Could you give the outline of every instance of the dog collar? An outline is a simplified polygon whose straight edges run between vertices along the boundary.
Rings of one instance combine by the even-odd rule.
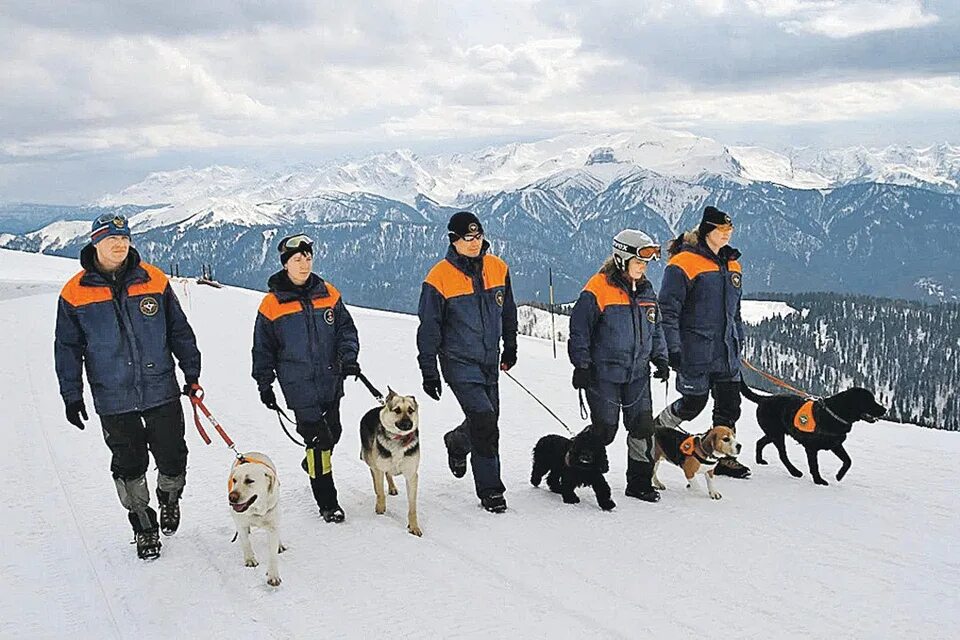
[[[691,435],[686,438],[680,445],[680,452],[686,455],[691,456],[698,460],[702,465],[711,466],[718,463],[718,459],[707,457],[705,458],[700,455],[697,450],[702,448],[701,442],[703,438],[699,435],[695,436]]]

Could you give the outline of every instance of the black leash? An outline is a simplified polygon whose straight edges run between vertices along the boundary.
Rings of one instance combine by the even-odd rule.
[[[539,404],[555,419],[564,427],[571,436],[576,434],[545,404],[534,394],[526,387],[521,383],[512,375],[508,371],[504,371],[504,374],[513,381]]]
[[[290,419],[288,415],[278,406],[276,410],[279,424],[288,438],[298,446],[302,448],[306,448],[306,444],[297,440],[291,434],[287,429],[284,423],[284,419],[292,425],[296,426],[296,422]]]
[[[358,373],[355,377],[364,385],[371,394],[381,405],[385,405],[385,400],[383,394],[368,380],[364,374]]]

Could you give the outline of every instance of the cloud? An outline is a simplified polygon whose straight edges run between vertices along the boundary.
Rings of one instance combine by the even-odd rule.
[[[572,0],[490,0],[484,3],[388,0],[372,4],[326,0],[276,2],[199,0],[178,6],[141,0],[74,3],[10,0],[0,9],[0,113],[0,175],[0,200],[22,184],[31,170],[38,176],[37,193],[49,191],[50,166],[70,166],[69,176],[81,175],[82,158],[95,158],[90,170],[102,171],[112,161],[142,167],[220,157],[308,157],[343,150],[533,137],[575,130],[618,130],[648,124],[707,130],[736,127],[737,142],[749,142],[750,127],[805,127],[813,123],[856,123],[861,132],[874,117],[904,123],[952,122],[944,114],[956,113],[960,63],[960,6],[948,0],[849,0],[602,0],[587,4]],[[958,127],[947,124],[938,129],[954,135]]]

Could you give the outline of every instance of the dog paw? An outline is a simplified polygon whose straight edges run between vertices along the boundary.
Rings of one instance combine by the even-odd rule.
[[[287,551],[288,548],[281,543],[280,543],[278,547],[278,553],[282,553],[286,551]]]
[[[818,478],[814,479],[815,484],[822,486],[828,486],[829,484],[828,482],[821,478]]]
[[[800,478],[804,475],[803,474],[800,470],[793,469],[795,470],[790,470],[791,475],[796,478]]]
[[[579,497],[575,495],[568,496],[563,496],[563,502],[567,504],[578,504],[580,501]]]
[[[260,564],[259,563],[255,557],[248,557],[244,559],[245,563],[245,566],[250,567],[256,567]]]
[[[722,496],[719,492],[715,491],[713,491],[709,493],[710,498],[714,500],[719,500],[723,497]]]
[[[398,489],[397,491],[396,487],[393,487],[388,490],[388,494],[393,496],[398,495]]]
[[[616,504],[614,501],[610,500],[610,501],[599,503],[600,508],[605,511],[610,511],[616,508]]]
[[[666,487],[662,482],[657,479],[653,479],[652,484],[657,490],[661,490],[661,491],[666,489]]]
[[[422,537],[423,533],[419,526],[413,525],[408,525],[408,532],[413,535],[418,537]]]
[[[281,585],[281,579],[279,575],[268,575],[267,580],[268,585],[275,587]]]
[[[385,501],[382,502],[378,500],[375,507],[375,512],[379,515],[385,514],[386,509],[386,505]]]

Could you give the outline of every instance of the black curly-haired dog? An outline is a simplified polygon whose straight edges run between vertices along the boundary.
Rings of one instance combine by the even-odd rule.
[[[605,445],[588,428],[572,439],[557,435],[546,435],[538,441],[533,451],[533,466],[530,483],[538,487],[545,474],[548,488],[553,492],[562,494],[564,503],[575,504],[581,502],[575,492],[576,487],[589,486],[593,488],[600,508],[607,511],[614,509],[616,505],[611,498],[611,490],[603,474],[610,470]]]
[[[761,455],[765,446],[772,443],[777,448],[780,459],[792,476],[799,478],[804,474],[788,460],[784,438],[788,434],[805,448],[810,472],[815,484],[822,485],[828,484],[820,475],[818,460],[819,450],[830,450],[843,462],[835,478],[840,482],[850,468],[852,462],[843,444],[854,423],[860,420],[874,422],[886,413],[886,408],[877,402],[872,392],[859,387],[854,387],[832,396],[814,401],[793,395],[779,394],[766,396],[758,394],[741,381],[741,394],[757,404],[757,421],[764,434],[756,443],[756,463],[763,465],[767,464]]]

